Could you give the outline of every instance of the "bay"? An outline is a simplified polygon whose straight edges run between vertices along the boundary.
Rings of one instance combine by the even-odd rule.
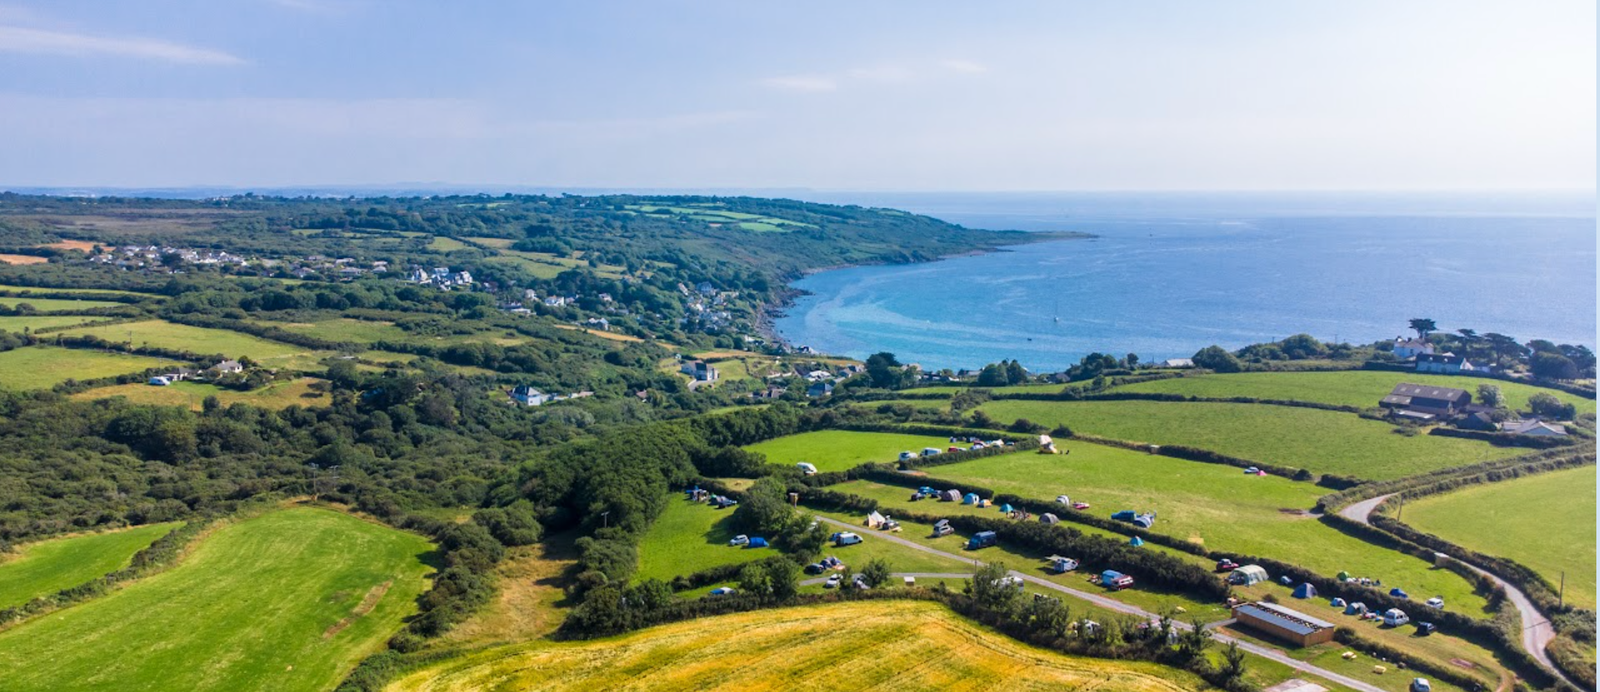
[[[1403,334],[1411,317],[1431,317],[1445,330],[1464,328],[1594,347],[1596,339],[1596,241],[1591,196],[1586,209],[1580,195],[1176,195],[1093,194],[835,195],[813,193],[811,200],[900,207],[973,227],[1089,231],[1094,239],[1052,241],[918,265],[855,267],[813,274],[793,284],[806,292],[774,326],[791,343],[859,358],[883,350],[927,368],[971,368],[1013,357],[1034,371],[1062,370],[1090,352],[1137,353],[1145,361],[1187,356],[1212,343],[1232,349],[1303,332],[1322,339],[1366,343]]]

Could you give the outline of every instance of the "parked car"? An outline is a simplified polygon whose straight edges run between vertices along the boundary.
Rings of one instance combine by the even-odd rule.
[[[842,532],[834,535],[833,541],[836,547],[840,547],[862,543],[863,539],[857,534],[850,532]]]
[[[822,574],[826,569],[821,563],[813,563],[805,566],[803,571],[807,574],[813,575]]]
[[[837,588],[842,582],[842,575],[838,574],[833,574],[826,579],[823,586],[828,589]]]
[[[1231,571],[1238,568],[1240,566],[1230,559],[1224,558],[1217,561],[1215,567],[1215,571],[1222,572]]]
[[[1441,609],[1445,606],[1444,600],[1440,597],[1436,596],[1427,600],[1426,605],[1433,608]]]
[[[1075,510],[1083,510],[1088,509],[1092,506],[1086,502],[1076,502],[1072,505]]]
[[[742,535],[737,535],[729,541],[729,546],[744,546],[749,544],[750,540],[748,536],[740,534]]]
[[[1418,677],[1420,678],[1414,678],[1409,687],[1409,692],[1431,692],[1431,684],[1427,679]]]
[[[1433,634],[1436,630],[1436,626],[1430,622],[1416,622],[1416,632],[1417,636],[1427,636]]]

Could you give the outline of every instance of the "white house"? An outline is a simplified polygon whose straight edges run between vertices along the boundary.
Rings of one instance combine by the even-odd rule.
[[[519,385],[510,392],[510,397],[515,401],[524,405],[531,406],[539,406],[550,401],[552,399],[551,395],[544,393],[529,385]]]
[[[1415,371],[1421,373],[1457,374],[1477,370],[1474,366],[1463,357],[1448,352],[1443,354],[1425,353],[1417,353],[1416,358]]]
[[[1435,352],[1433,344],[1420,338],[1414,338],[1404,339],[1397,336],[1393,343],[1393,352],[1396,357],[1403,359],[1410,359],[1422,354],[1431,354]]]
[[[698,381],[714,381],[718,379],[719,373],[715,367],[703,360],[695,360],[684,363],[681,367],[682,372],[689,375]]]

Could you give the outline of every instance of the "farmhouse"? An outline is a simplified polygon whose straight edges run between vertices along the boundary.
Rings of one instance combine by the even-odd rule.
[[[831,382],[815,382],[808,387],[807,392],[807,396],[811,398],[817,398],[827,396],[832,394],[834,386]]]
[[[211,368],[211,371],[216,374],[236,374],[243,371],[243,366],[238,360],[225,360],[218,363]]]
[[[1309,646],[1330,641],[1333,637],[1335,628],[1333,624],[1282,606],[1264,602],[1239,604],[1233,608],[1233,615],[1239,625],[1303,646]]]
[[[1416,356],[1415,371],[1421,373],[1431,373],[1454,374],[1473,371],[1477,369],[1462,356],[1457,356],[1451,353],[1437,354],[1424,353]]]
[[[1167,359],[1162,362],[1162,367],[1169,368],[1194,368],[1193,360],[1189,358],[1175,358],[1173,359]]]
[[[681,367],[682,372],[691,376],[695,381],[714,381],[718,379],[719,374],[716,368],[704,360],[695,360],[683,364]]]
[[[1402,383],[1395,386],[1391,393],[1380,401],[1380,406],[1388,409],[1396,415],[1425,420],[1453,417],[1464,410],[1471,402],[1472,397],[1466,390],[1408,383]]]
[[[1397,357],[1404,360],[1411,359],[1423,354],[1434,354],[1434,344],[1423,339],[1417,338],[1404,339],[1397,336],[1393,343],[1392,353]]]
[[[550,401],[553,397],[529,385],[519,385],[511,391],[510,396],[513,400],[521,404],[529,406],[539,406]]]

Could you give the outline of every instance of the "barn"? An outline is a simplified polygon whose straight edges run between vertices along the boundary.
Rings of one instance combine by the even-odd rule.
[[[1330,641],[1334,637],[1335,625],[1300,612],[1271,603],[1255,602],[1234,606],[1233,613],[1238,625],[1250,628],[1267,635],[1303,646],[1309,646]]]

